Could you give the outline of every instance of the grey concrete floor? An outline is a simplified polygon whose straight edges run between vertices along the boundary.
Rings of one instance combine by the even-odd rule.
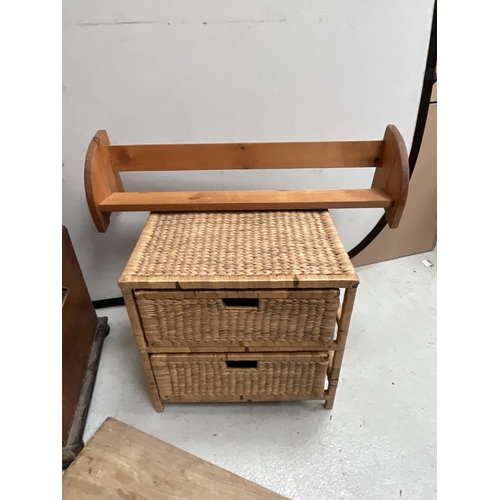
[[[325,411],[320,401],[284,403],[167,404],[163,413],[156,413],[152,407],[126,310],[122,307],[98,310],[99,316],[108,316],[111,330],[104,347],[84,437],[87,442],[106,417],[111,416],[211,462],[295,500],[338,499],[389,499],[433,500],[436,496],[436,251],[357,268],[360,282],[334,409]],[[420,261],[425,258],[434,263],[434,267],[425,267]]]

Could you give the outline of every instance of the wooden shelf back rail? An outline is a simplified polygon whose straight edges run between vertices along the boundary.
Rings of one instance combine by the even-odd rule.
[[[391,228],[397,227],[403,211],[407,196],[409,179],[408,155],[403,138],[394,125],[388,125],[382,141],[259,143],[145,145],[111,145],[106,131],[99,130],[90,142],[85,161],[85,186],[88,205],[98,231],[105,232],[109,224],[111,212],[122,211],[232,211],[321,209],[336,208],[385,208],[387,222]],[[186,192],[125,192],[120,177],[120,172],[143,171],[174,171],[249,169],[338,168],[376,167],[371,189],[323,190],[216,191]]]

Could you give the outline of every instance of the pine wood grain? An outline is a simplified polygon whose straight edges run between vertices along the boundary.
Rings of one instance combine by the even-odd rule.
[[[295,142],[271,143],[191,144],[124,145],[113,145],[109,147],[112,166],[114,171],[158,171],[181,170],[254,169],[324,168],[363,167],[375,167],[379,165],[382,146],[382,141],[347,141],[343,142]]]
[[[282,496],[160,440],[112,418],[108,418],[97,431],[73,463],[64,474],[62,480],[62,496],[64,500],[163,500],[167,499],[184,500],[237,500],[286,499]]]
[[[349,190],[273,190],[251,191],[215,191],[193,192],[139,192],[113,193],[100,202],[100,208],[102,212],[129,211],[199,211],[256,210],[300,210],[338,208],[383,208],[392,206],[394,200],[381,189],[351,189]]]
[[[114,192],[123,192],[124,190],[119,173],[112,172],[109,151],[110,142],[106,130],[99,130],[90,142],[85,159],[84,174],[84,181],[87,201],[90,213],[99,232],[105,232],[110,222],[110,213],[102,213],[100,206],[101,202]]]
[[[388,125],[383,141],[294,142],[282,143],[184,144],[128,145],[110,145],[107,133],[102,130],[96,134],[90,144],[85,163],[85,186],[88,205],[97,229],[101,232],[105,232],[109,224],[109,213],[116,211],[228,211],[325,209],[346,208],[385,208],[389,227],[397,227],[405,205],[408,188],[409,172],[406,148],[400,133],[394,125]],[[358,167],[376,167],[372,189],[317,190],[229,191],[125,193],[119,175],[121,171],[172,171],[251,169],[337,168],[353,168]]]
[[[398,129],[393,125],[388,125],[384,135],[384,150],[381,168],[376,169],[371,187],[381,189],[393,200],[393,204],[385,209],[387,222],[390,228],[397,228],[401,219],[406,202],[408,193],[409,181],[409,166],[407,150],[405,143]]]

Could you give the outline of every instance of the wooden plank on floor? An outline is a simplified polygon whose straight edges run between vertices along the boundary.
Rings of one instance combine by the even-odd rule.
[[[145,433],[112,418],[108,418],[97,431],[76,459],[63,475],[63,500],[114,500],[123,499],[146,500],[174,499],[179,500],[249,500],[266,499],[271,500],[286,499],[282,496]]]

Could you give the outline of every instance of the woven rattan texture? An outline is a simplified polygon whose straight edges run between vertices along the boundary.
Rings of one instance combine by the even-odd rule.
[[[150,215],[133,253],[120,280],[126,282],[129,278],[173,277],[178,278],[217,277],[294,276],[322,277],[355,276],[355,271],[344,248],[328,211],[277,211],[271,212],[174,213],[154,213]]]
[[[159,298],[143,298],[156,296],[154,292],[144,293],[139,291],[135,294],[145,335],[149,345],[155,347],[172,346],[226,346],[239,345],[258,346],[271,345],[292,346],[296,343],[305,342],[327,348],[333,344],[336,312],[338,307],[338,293],[325,290],[323,299],[283,299],[259,298],[259,308],[227,308],[222,299],[182,299],[178,300],[161,298],[161,294],[157,294]]]
[[[285,397],[301,396],[322,397],[327,367],[325,363],[319,363],[312,360],[297,361],[291,360],[281,360],[259,361],[258,368],[252,369],[241,369],[227,368],[225,361],[217,360],[203,359],[203,355],[191,355],[191,360],[181,361],[166,361],[156,356],[152,356],[152,365],[159,390],[161,399],[171,399],[177,397],[202,396],[211,397],[239,396],[250,397],[262,396]]]

